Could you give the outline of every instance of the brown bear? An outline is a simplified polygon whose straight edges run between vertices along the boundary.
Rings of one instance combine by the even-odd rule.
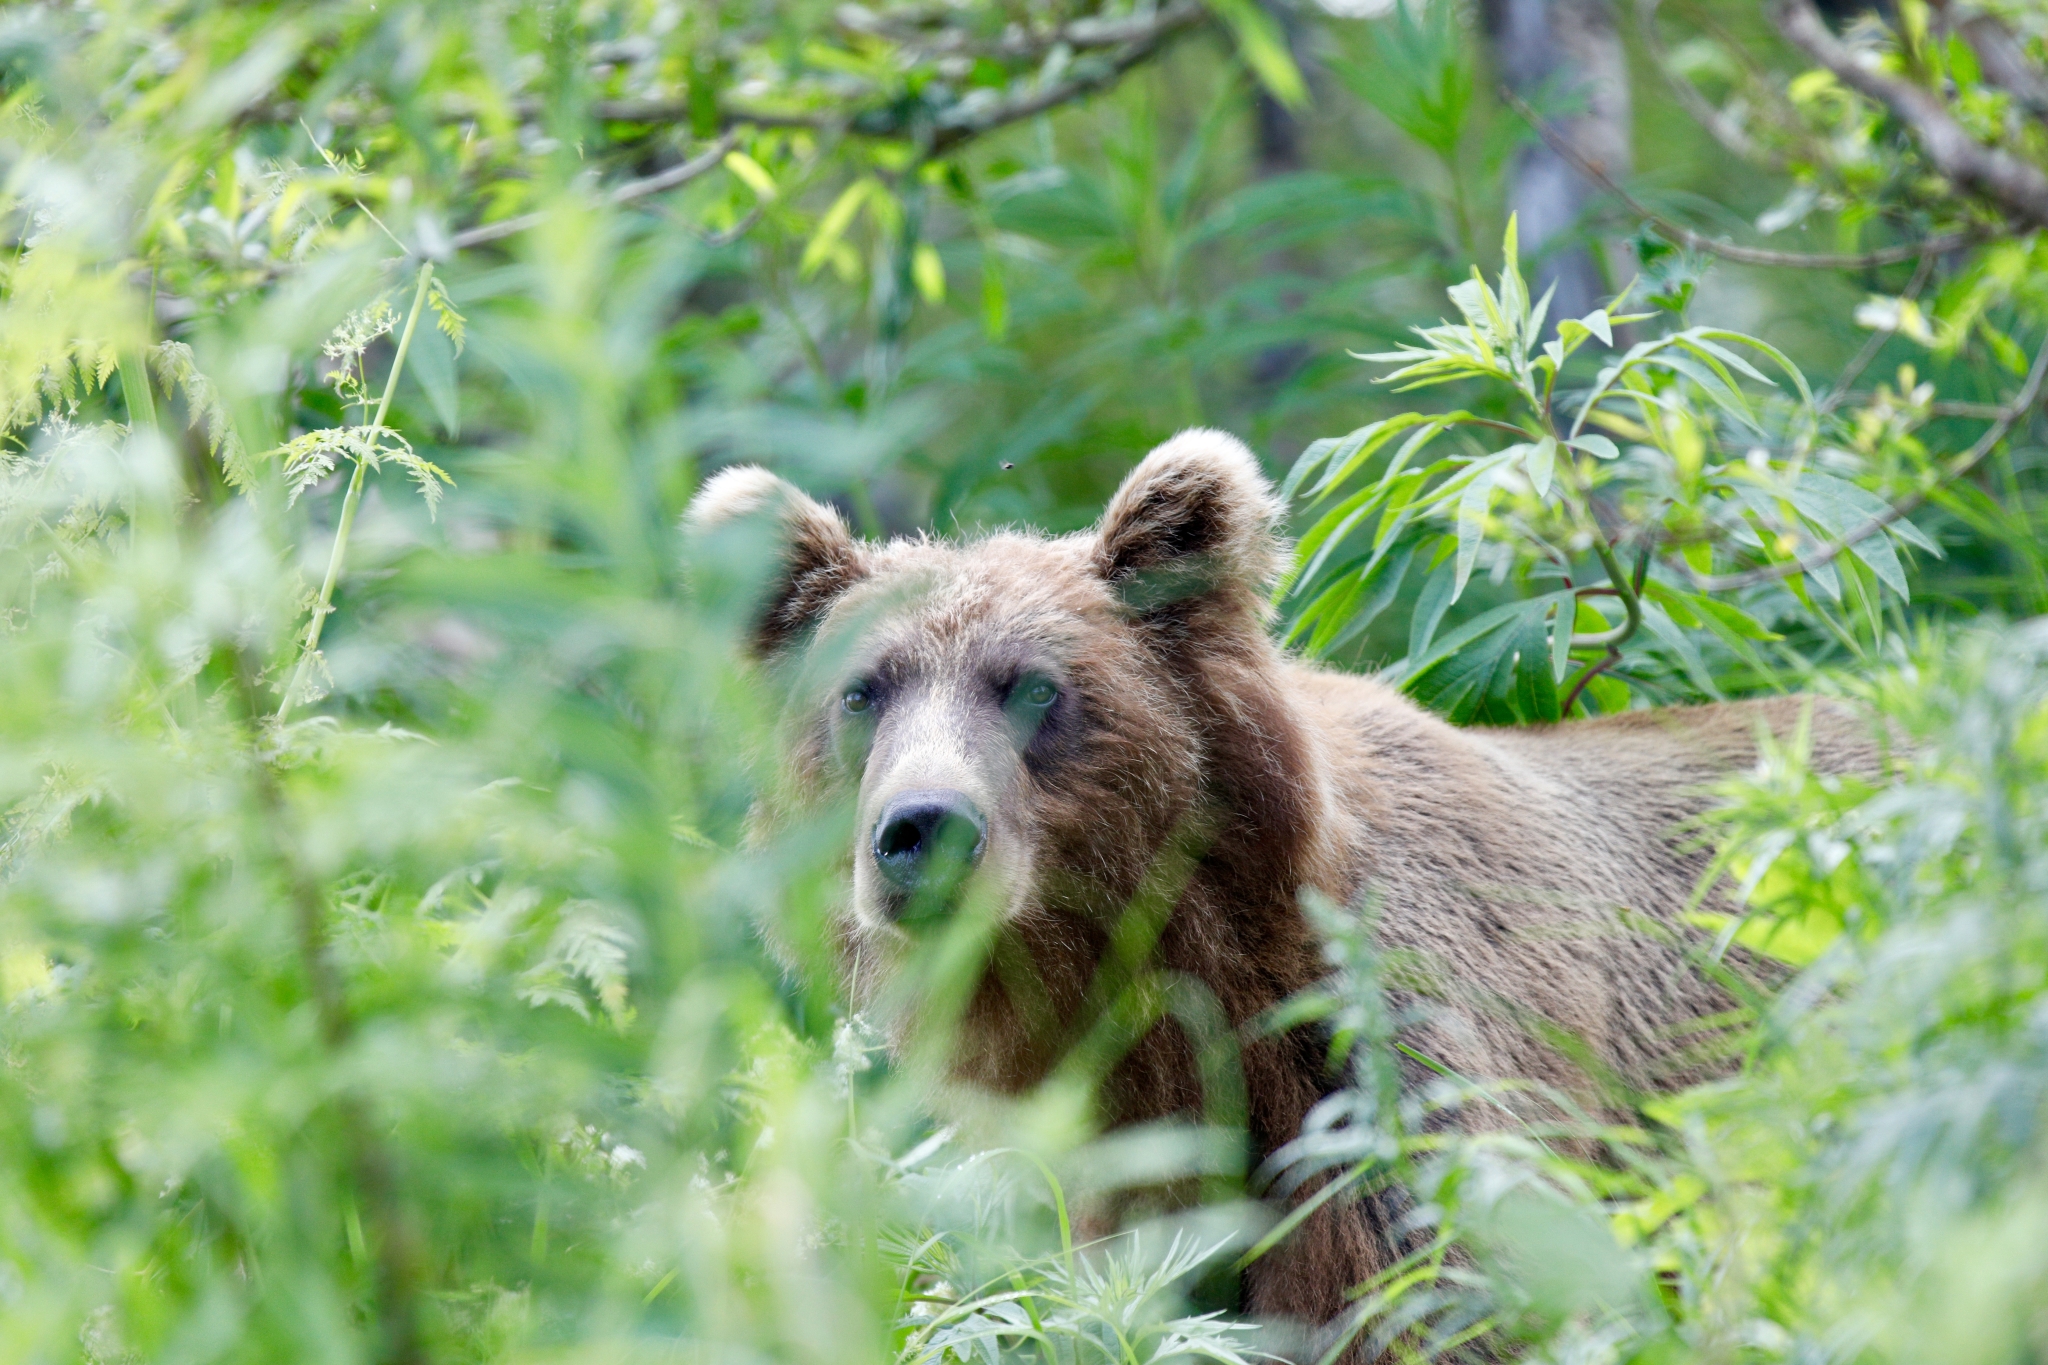
[[[1732,1003],[1689,962],[1683,913],[1709,857],[1681,843],[1678,826],[1704,806],[1703,785],[1753,761],[1761,728],[1786,736],[1809,716],[1815,764],[1825,770],[1875,769],[1880,757],[1871,727],[1849,707],[1799,697],[1625,714],[1528,729],[1456,729],[1380,682],[1291,659],[1272,639],[1269,594],[1287,561],[1283,508],[1246,447],[1221,432],[1190,429],[1155,449],[1128,475],[1093,532],[1056,537],[1005,531],[957,544],[926,538],[862,543],[834,512],[758,467],[727,468],[704,486],[687,517],[699,537],[746,518],[773,526],[781,554],[753,621],[752,647],[789,689],[787,773],[763,818],[793,803],[851,800],[856,830],[836,955],[854,997],[871,999],[904,960],[921,924],[979,895],[1001,928],[964,1006],[951,1069],[957,1079],[1012,1094],[1043,1080],[1083,1036],[1100,1040],[1101,977],[1130,954],[1204,984],[1237,1036],[1253,1161],[1274,1153],[1334,1086],[1325,1039],[1306,1027],[1273,1037],[1258,1021],[1330,970],[1302,901],[1312,891],[1341,906],[1377,902],[1379,941],[1431,966],[1439,1004],[1403,1041],[1415,1052],[1472,1079],[1528,1077],[1592,1098],[1587,1074],[1554,1045],[1560,1029],[1614,1079],[1648,1089],[1699,1080],[1682,1027]],[[1328,1205],[1246,1273],[1245,1304],[1255,1314],[1327,1322],[1345,1307],[1345,1291],[1391,1263],[1398,1238],[1378,1205]],[[1203,1061],[1178,1019],[1144,1014],[1098,1090],[1101,1121],[1113,1126],[1204,1110]],[[1662,934],[1617,930],[1623,910],[1663,924]],[[1133,938],[1132,907],[1157,911]]]

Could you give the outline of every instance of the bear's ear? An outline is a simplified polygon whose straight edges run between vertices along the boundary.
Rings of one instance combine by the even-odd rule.
[[[1279,533],[1284,510],[1252,453],[1233,436],[1216,430],[1190,429],[1157,447],[1128,475],[1110,503],[1099,526],[1093,567],[1133,608],[1146,615],[1214,603],[1264,616],[1266,593],[1285,568],[1285,550]]]
[[[864,551],[835,510],[814,500],[784,480],[757,466],[733,466],[722,470],[701,488],[685,513],[684,528],[688,538],[704,551],[697,558],[712,572],[731,571],[734,554],[756,559],[764,544],[777,556],[765,582],[754,578],[751,646],[764,659],[799,638],[845,590],[866,575]]]

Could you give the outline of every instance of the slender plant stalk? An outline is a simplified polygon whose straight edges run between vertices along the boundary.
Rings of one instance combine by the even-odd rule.
[[[122,379],[123,391],[131,430],[138,431],[146,427],[154,428],[158,422],[153,396],[150,388],[145,354],[140,348],[120,353],[116,368]]]
[[[362,494],[367,466],[364,460],[357,460],[346,492],[325,577],[308,626],[300,660],[280,702],[277,719],[281,725],[307,682],[345,556],[346,548]],[[373,430],[383,426],[400,379],[410,345],[428,293],[432,275],[432,262],[421,265],[410,311],[402,329],[387,382],[370,426]]]

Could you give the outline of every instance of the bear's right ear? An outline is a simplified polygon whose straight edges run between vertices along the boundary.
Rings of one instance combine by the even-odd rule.
[[[714,542],[735,542],[714,558],[729,564],[731,552],[756,553],[763,545],[773,548],[777,562],[764,583],[757,580],[750,644],[758,657],[767,658],[799,638],[843,592],[867,574],[863,550],[836,511],[808,497],[786,481],[758,466],[729,466],[701,487],[684,516],[687,537],[708,549]]]

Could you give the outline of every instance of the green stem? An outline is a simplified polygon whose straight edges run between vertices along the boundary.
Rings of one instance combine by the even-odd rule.
[[[157,416],[152,392],[150,387],[145,354],[140,349],[123,353],[118,359],[116,368],[122,379],[122,387],[131,431],[157,427]]]
[[[1593,539],[1593,547],[1612,586],[1623,604],[1626,616],[1622,624],[1607,631],[1585,636],[1574,636],[1573,647],[1604,647],[1614,652],[1640,628],[1642,621],[1641,603],[1631,576],[1622,568],[1605,536],[1596,529]]]
[[[281,725],[307,682],[345,556],[345,552],[361,497],[368,464],[358,459],[348,485],[323,583],[308,627],[299,663],[280,703],[277,719]],[[426,299],[433,271],[430,261],[420,267],[414,299],[399,340],[387,382],[370,426],[373,433],[383,426],[397,388],[412,338]]]

